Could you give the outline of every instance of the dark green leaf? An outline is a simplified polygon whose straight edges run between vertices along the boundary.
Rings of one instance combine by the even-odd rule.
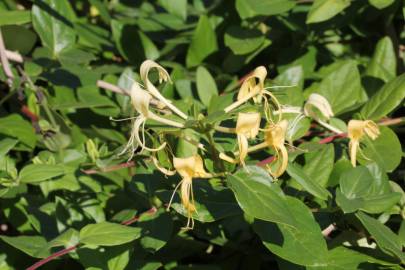
[[[331,195],[328,190],[323,187],[312,179],[308,177],[303,170],[299,166],[292,163],[289,163],[287,170],[288,174],[295,180],[308,192],[316,197],[317,197],[323,200],[327,200]]]
[[[130,242],[140,237],[141,233],[141,229],[108,222],[102,222],[95,224],[90,224],[86,226],[80,230],[80,242],[88,245],[92,245],[111,246],[120,245],[125,243]]]
[[[207,69],[200,65],[197,69],[196,77],[197,87],[197,91],[200,99],[203,103],[203,104],[207,106],[209,105],[212,98],[213,97],[217,97],[218,95],[218,90],[214,79],[211,75]]]
[[[218,47],[214,29],[208,17],[204,15],[199,18],[197,26],[195,30],[189,47],[187,53],[186,62],[188,67],[193,67],[198,65],[208,56],[214,52],[217,51]]]
[[[385,252],[390,255],[398,257],[402,262],[405,262],[405,256],[402,250],[402,246],[401,241],[397,235],[392,232],[388,227],[381,223],[377,220],[359,211],[356,215],[360,220],[364,226],[374,238],[380,248]]]
[[[307,17],[307,21],[306,21],[308,24],[322,22],[330,19],[335,16],[341,12],[349,6],[351,1],[349,0],[315,0],[313,4],[312,5]]]
[[[50,49],[54,56],[56,56],[65,49],[70,48],[75,44],[76,38],[76,34],[73,28],[73,21],[75,18],[75,14],[68,0],[44,0],[42,1],[35,1],[35,4],[32,9],[32,19],[34,28],[40,37],[43,45]]]
[[[405,74],[402,75],[392,80],[386,84],[374,95],[370,99],[362,108],[361,111],[362,116],[366,118],[366,119],[377,120],[387,115],[403,102],[405,95]]]
[[[20,182],[25,183],[34,183],[49,180],[52,178],[63,175],[65,173],[65,169],[63,166],[59,165],[36,164],[35,164],[25,166],[20,172],[19,177]]]

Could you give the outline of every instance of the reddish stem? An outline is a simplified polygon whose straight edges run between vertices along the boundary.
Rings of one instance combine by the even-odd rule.
[[[115,165],[108,167],[102,168],[99,170],[92,169],[84,170],[80,170],[84,173],[89,175],[90,174],[96,174],[102,172],[108,172],[115,171],[120,169],[133,167],[136,164],[132,161],[128,162],[122,163],[121,164]]]
[[[54,253],[47,257],[37,262],[31,266],[26,269],[27,270],[35,270],[52,260],[62,256],[71,252],[72,251],[76,250],[78,248],[79,244],[66,248]],[[157,208],[156,207],[152,207],[152,208],[128,220],[121,222],[122,225],[129,225],[136,222],[140,219],[142,215],[152,215],[156,213],[157,212]]]
[[[54,253],[49,256],[48,257],[41,260],[36,263],[25,270],[34,270],[38,268],[52,260],[56,258],[64,255],[74,250],[78,247],[78,245],[74,245],[74,246],[67,248],[64,249]]]

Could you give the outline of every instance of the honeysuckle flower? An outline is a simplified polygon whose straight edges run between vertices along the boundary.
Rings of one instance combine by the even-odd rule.
[[[157,148],[151,148],[146,146],[145,141],[145,123],[147,119],[154,120],[163,124],[175,127],[182,128],[184,125],[175,121],[170,120],[159,116],[154,113],[149,109],[149,105],[152,97],[149,93],[141,88],[139,84],[136,82],[132,84],[130,95],[132,104],[134,108],[139,114],[134,120],[132,129],[130,137],[127,144],[123,150],[120,154],[126,153],[131,148],[131,154],[130,158],[131,160],[135,151],[135,141],[141,148],[141,153],[143,150],[152,151],[161,151],[166,145],[166,141]]]
[[[343,133],[342,131],[324,121],[317,113],[314,109],[316,108],[322,115],[325,120],[327,121],[332,117],[334,116],[331,106],[327,99],[323,96],[319,94],[315,93],[312,93],[309,97],[307,101],[304,106],[304,114],[309,117],[313,118],[315,120],[320,124],[330,130],[338,134]]]
[[[288,125],[288,120],[283,120],[278,123],[270,126],[269,128],[265,130],[265,143],[270,147],[274,148],[276,160],[280,160],[281,164],[278,167],[274,173],[267,164],[267,167],[270,173],[273,177],[277,178],[282,175],[285,171],[287,167],[288,163],[288,154],[287,150],[285,146],[285,138]]]
[[[304,106],[304,112],[306,115],[315,119],[319,119],[318,115],[317,114],[313,109],[315,108],[319,110],[325,119],[328,120],[334,115],[332,111],[331,105],[325,97],[321,95],[316,93],[312,93],[308,98],[305,105]]]
[[[277,110],[280,111],[281,106],[277,98],[269,91],[266,89],[284,87],[284,86],[264,87],[264,82],[267,75],[267,71],[265,67],[259,66],[244,80],[238,93],[237,101],[233,103],[224,109],[225,113],[229,112],[248,101],[252,97],[255,103],[262,103],[264,100],[264,111],[267,121],[272,123],[271,117],[272,113],[269,103],[269,97],[276,106]],[[281,120],[281,114],[279,114],[278,122]],[[288,87],[292,86],[287,86]]]
[[[146,90],[153,96],[159,100],[175,113],[184,119],[187,119],[187,115],[182,112],[167,99],[162,95],[149,79],[148,75],[150,70],[154,68],[158,69],[159,83],[168,81],[171,82],[170,76],[166,70],[161,66],[155,62],[151,60],[145,60],[141,65],[140,70],[140,74],[141,78],[144,83]]]
[[[361,151],[360,146],[360,141],[366,134],[370,139],[375,140],[380,134],[378,125],[374,122],[370,120],[364,120],[366,121],[358,120],[350,120],[348,124],[348,138],[350,139],[349,146],[350,157],[353,167],[357,166],[356,165],[357,150]]]
[[[252,139],[256,137],[259,131],[261,117],[259,112],[251,112],[249,113],[239,113],[236,125],[236,129],[239,151],[239,162],[243,165],[248,152],[248,139]]]
[[[173,193],[169,203],[168,208],[170,207],[172,200],[177,189],[180,187],[180,194],[181,202],[187,213],[187,222],[186,229],[192,229],[194,226],[194,221],[192,217],[193,213],[197,211],[196,210],[193,192],[192,182],[193,178],[209,178],[213,177],[213,175],[205,171],[202,158],[198,154],[190,157],[185,158],[181,158],[173,157],[173,165],[176,170],[180,175],[182,179],[176,187]]]

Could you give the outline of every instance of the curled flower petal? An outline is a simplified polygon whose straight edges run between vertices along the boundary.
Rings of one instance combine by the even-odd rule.
[[[250,93],[253,92],[259,91],[260,92],[263,88],[264,90],[264,82],[267,75],[267,71],[265,67],[263,66],[259,66],[244,80],[242,84],[239,92],[237,97],[238,101],[242,99]],[[260,98],[256,97],[254,98],[256,102],[260,102]]]
[[[267,75],[267,69],[263,66],[259,66],[244,80],[238,93],[237,101],[233,103],[223,110],[227,113],[231,111],[241,105],[247,101],[251,98],[254,98],[254,101],[258,103],[261,101],[261,97],[257,98],[256,96],[263,91],[264,87],[264,82]]]
[[[325,119],[329,120],[334,115],[330,104],[326,98],[320,94],[312,93],[309,97],[305,105],[304,106],[304,114],[315,119],[319,118],[315,111],[312,109],[314,108],[318,109],[322,114]]]
[[[375,140],[380,134],[378,125],[374,122],[370,120],[364,120],[366,121],[358,120],[350,120],[348,124],[348,137],[350,140],[349,145],[349,149],[351,162],[354,168],[356,166],[356,162],[357,152],[360,147],[360,141],[366,134],[370,139]]]
[[[273,177],[277,178],[283,174],[287,168],[288,162],[288,154],[287,150],[285,146],[285,138],[288,125],[288,120],[283,120],[278,123],[269,127],[265,132],[265,140],[268,146],[273,148],[275,152],[276,159],[281,160],[281,164],[280,164],[275,172],[271,171],[269,167],[267,166],[269,170]]]
[[[167,71],[161,66],[155,62],[151,60],[145,60],[141,65],[140,70],[140,74],[141,78],[145,85],[145,87],[153,96],[159,100],[174,112],[178,115],[184,119],[187,119],[187,115],[185,114],[181,111],[162,95],[157,88],[153,85],[148,76],[151,69],[155,68],[158,70],[159,78],[159,84],[163,81],[167,81],[171,82],[170,76],[169,75]]]

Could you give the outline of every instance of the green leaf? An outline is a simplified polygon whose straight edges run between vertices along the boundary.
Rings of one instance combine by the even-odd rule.
[[[403,74],[390,81],[386,84],[374,95],[370,99],[362,108],[360,113],[364,118],[374,120],[378,120],[385,116],[386,116],[402,103],[405,97],[405,74]]]
[[[141,229],[108,222],[102,222],[100,223],[87,225],[80,230],[80,242],[84,244],[91,245],[111,246],[120,245],[125,243],[130,242],[140,237],[141,233]]]
[[[377,220],[359,211],[356,215],[370,234],[371,234],[377,243],[379,247],[386,253],[398,257],[404,264],[405,260],[405,256],[402,250],[402,246],[401,241],[398,236],[394,233],[386,226],[381,223]]]
[[[367,67],[365,74],[373,77],[378,78],[386,82],[396,77],[396,73],[397,67],[396,60],[396,56],[392,42],[389,37],[385,37],[380,39],[376,46],[373,57]]]
[[[17,249],[22,251],[30,256],[37,258],[42,258],[46,257],[50,255],[50,253],[47,247],[47,242],[44,237],[38,236],[18,236],[14,237],[4,236],[5,235],[1,236],[0,237],[3,241]]]
[[[362,164],[367,164],[375,162],[382,168],[386,171],[389,172],[393,171],[400,163],[402,157],[401,144],[396,134],[389,128],[384,126],[380,126],[380,134],[374,141],[367,137],[362,141],[365,146],[361,146],[362,154],[358,153],[357,157],[358,161]]]
[[[33,128],[29,122],[23,119],[20,115],[16,114],[11,114],[5,117],[0,118],[0,134],[4,134],[18,139],[22,143],[31,148],[35,146],[37,140]]]
[[[146,59],[150,59],[154,60],[159,57],[160,53],[154,44],[147,35],[140,31],[138,29],[135,25],[127,24],[117,20],[111,20],[111,27],[114,40],[117,48],[121,55],[127,60],[132,63],[139,64]]]
[[[188,49],[186,59],[186,63],[188,67],[193,67],[198,65],[208,56],[217,50],[218,48],[216,36],[214,29],[208,17],[204,15],[200,16],[200,17],[192,38],[191,43]]]
[[[227,182],[229,186],[235,194],[235,196],[241,208],[249,215],[262,220],[274,222],[294,227],[299,226],[295,217],[288,205],[286,197],[278,185],[274,183],[268,172],[261,168],[256,166],[246,166],[246,168],[239,170],[232,175],[228,175]]]
[[[336,201],[345,213],[349,213],[357,211],[359,209],[369,213],[380,213],[388,209],[389,209],[399,201],[401,197],[401,193],[394,193],[390,190],[388,191],[383,187],[388,185],[387,179],[376,179],[371,173],[369,169],[363,166],[357,166],[359,167],[352,168],[342,173],[340,177],[340,190],[336,190]]]
[[[19,174],[19,178],[20,182],[25,183],[34,183],[44,181],[56,177],[63,175],[65,173],[65,169],[63,166],[59,165],[37,164],[31,164],[26,166],[21,170]]]
[[[252,29],[244,28],[236,26],[231,26],[226,32],[224,36],[224,41],[226,46],[230,48],[234,54],[239,55],[250,53],[259,48],[264,41],[265,37],[260,31],[256,29]]]
[[[328,252],[327,247],[320,228],[313,216],[310,210],[306,207],[304,203],[297,199],[292,197],[287,197],[285,200],[292,215],[294,216],[297,222],[297,226],[293,227],[282,224],[278,224],[262,221],[255,221],[253,228],[260,237],[264,244],[271,252],[284,259],[296,264],[308,266],[313,266],[322,265],[326,263]]]
[[[218,95],[218,90],[214,79],[206,68],[202,66],[197,67],[196,77],[197,89],[198,95],[203,104],[207,106],[209,105],[212,98],[213,97],[217,97]]]
[[[263,15],[267,16],[274,15],[286,12],[292,9],[296,5],[296,1],[290,0],[236,0],[236,10],[238,11],[240,18],[244,19]]]
[[[360,269],[373,269],[377,266],[375,264],[387,265],[391,265],[393,263],[388,263],[384,261],[379,260],[375,258],[348,248],[340,246],[333,249],[328,252],[327,261],[326,265],[322,266],[307,267],[308,270],[337,270]]]
[[[18,140],[13,139],[9,138],[5,138],[0,141],[0,158],[4,157],[18,142]]]
[[[227,188],[213,187],[209,182],[197,180],[193,182],[193,187],[195,204],[197,212],[193,214],[193,219],[203,222],[212,222],[223,219],[227,217],[233,216],[241,214],[241,211],[231,191]],[[189,215],[181,203],[179,197],[175,196],[173,201],[172,206],[177,212],[186,217]],[[166,192],[162,194],[165,202],[169,202],[172,192]]]
[[[152,252],[154,252],[162,248],[170,239],[172,237],[173,223],[171,216],[162,209],[160,209],[153,215],[145,215],[140,218],[138,222],[139,227],[142,229],[142,236],[140,240],[142,247]]]
[[[42,1],[35,1],[35,4],[32,8],[32,19],[34,28],[40,37],[43,45],[50,49],[54,56],[56,56],[62,51],[73,46],[76,41],[76,34],[72,23],[75,18],[75,14],[68,0],[44,0]]]
[[[334,165],[335,153],[333,144],[328,144],[318,150],[310,152],[304,155],[305,161],[305,165],[303,168],[304,173],[308,175],[312,180],[313,182],[318,183],[321,187],[326,187],[330,175],[333,169]]]
[[[357,107],[366,100],[367,97],[362,86],[359,72],[357,68],[356,62],[350,60],[338,62],[328,67],[330,70],[318,86],[314,92],[323,95],[329,102],[335,115],[338,115],[353,109]]]
[[[328,190],[323,187],[318,183],[314,181],[306,175],[304,171],[297,165],[293,163],[289,163],[288,167],[287,168],[287,173],[295,180],[308,192],[316,197],[317,197],[323,200],[327,200],[331,195]]]
[[[389,6],[395,2],[395,0],[369,0],[369,3],[378,9],[383,9]]]
[[[187,0],[159,0],[159,2],[168,12],[181,18],[183,21],[186,20],[187,16]]]
[[[349,6],[350,6],[351,1],[349,0],[315,0],[311,7],[311,8],[307,16],[306,24],[315,23],[317,23],[325,21],[330,19],[335,16],[341,12]]]
[[[9,25],[20,25],[25,24],[31,22],[31,12],[27,11],[13,11],[7,10],[9,11],[0,10],[0,26]]]

